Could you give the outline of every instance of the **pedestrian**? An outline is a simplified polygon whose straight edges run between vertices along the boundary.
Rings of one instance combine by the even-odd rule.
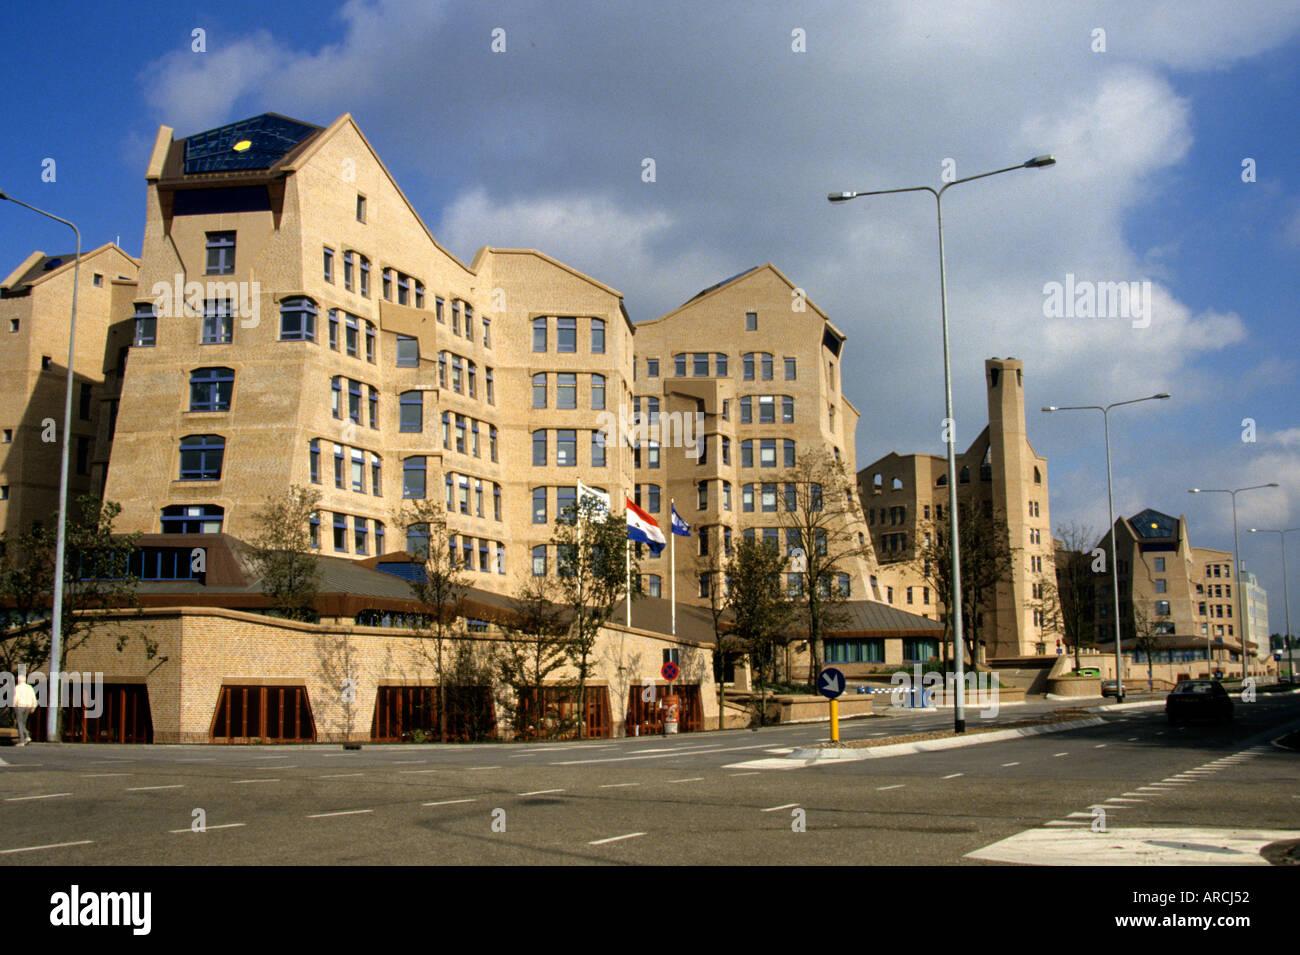
[[[27,727],[27,722],[32,712],[37,707],[37,699],[33,687],[27,683],[25,670],[19,672],[13,698],[13,706],[19,737],[18,746],[24,746],[31,742]]]

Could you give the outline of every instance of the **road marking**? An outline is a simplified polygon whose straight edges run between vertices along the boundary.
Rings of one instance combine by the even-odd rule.
[[[800,805],[797,803],[792,803],[790,804],[785,804],[778,806],[761,809],[760,812],[771,812],[794,808]]]
[[[0,854],[8,854],[75,846],[93,844],[92,840],[83,840],[81,841],[16,848],[12,849],[0,850]]]
[[[232,781],[232,784],[246,784],[267,783],[278,782],[278,779],[245,779],[239,780]]]
[[[214,761],[216,757],[207,757],[203,758],[190,758],[180,759],[176,762],[195,762]]]
[[[1073,812],[1068,814],[1067,818],[1075,818],[1090,819],[1094,818],[1095,814],[1086,812]]]
[[[1106,748],[1107,744],[1103,743],[1099,744],[1096,744],[1094,747],[1095,749]]]
[[[603,784],[598,788],[613,788],[634,787],[642,784],[639,782],[625,782],[627,783],[609,784]]]
[[[134,775],[131,773],[97,773],[95,774],[83,774],[83,778],[97,778],[120,777]]]
[[[252,757],[254,759],[283,759],[290,758],[290,756],[286,754],[280,755],[260,755]]]
[[[547,789],[543,790],[533,791],[521,793],[517,794],[522,797],[527,796],[532,796],[546,794],[561,793],[566,791],[563,789]]]
[[[19,797],[8,797],[4,801],[23,801],[50,798],[54,798],[73,795],[69,792]]]
[[[1269,865],[1258,850],[1269,843],[1295,837],[1295,831],[1241,829],[1181,828],[1126,828],[1108,831],[1104,837],[1084,829],[1062,828],[1028,830],[966,855],[971,858],[1003,862],[1043,865]]]
[[[1141,803],[1145,800],[1139,798],[1111,797],[1106,800],[1107,803]]]
[[[587,845],[600,845],[623,840],[644,836],[646,832],[637,832],[598,840],[590,841]]]
[[[437,768],[433,769],[419,770],[410,771],[412,770],[399,771],[399,774],[422,774],[433,773],[442,771],[442,768]]]
[[[467,771],[487,770],[491,770],[500,769],[500,766],[479,766],[477,767],[469,767]]]
[[[956,778],[964,775],[964,773],[959,772],[943,776],[942,778],[946,780]]]
[[[1088,823],[1078,820],[1054,820],[1045,823],[1046,826],[1051,827],[1071,827],[1086,826]]]
[[[390,765],[424,764],[426,761],[422,760],[390,760]]]
[[[1091,809],[1100,809],[1108,811],[1116,811],[1122,809],[1127,809],[1133,807],[1121,805],[1110,805],[1107,803],[1101,803],[1099,804],[1091,804],[1086,808]]]
[[[336,778],[351,777],[364,776],[364,772],[358,772],[354,773],[326,774],[319,777],[320,778]]]
[[[462,799],[456,799],[433,802],[423,803],[422,805],[427,807],[467,803],[477,801],[473,798],[464,798]]]
[[[602,757],[597,759],[559,761],[548,764],[562,766],[620,761],[670,758],[676,755],[695,755],[719,752],[729,752],[769,748],[771,743],[732,747],[687,748],[683,747],[666,753],[656,753],[647,755],[617,756]]]
[[[366,814],[373,813],[374,809],[359,809],[355,810],[338,811],[315,814],[309,814],[306,818],[321,818],[359,814]]]
[[[1132,737],[1127,739],[1127,741],[1131,741],[1130,742],[1139,740],[1139,737]]]
[[[149,791],[171,789],[184,788],[183,784],[172,784],[170,785],[164,785],[140,787],[134,787],[128,788],[124,791],[130,792]]]
[[[1068,756],[1068,752],[1061,752],[1053,754],[1057,758],[1061,757]]]
[[[884,791],[896,789],[905,787],[905,784],[895,784],[890,786],[877,787],[877,791]]]
[[[666,781],[672,783],[682,783],[696,781],[700,781],[704,780],[704,777],[694,777],[690,778],[686,778]]]
[[[744,776],[760,774],[756,771],[752,771],[750,772],[744,772],[742,773],[728,774],[733,778],[740,776]]]
[[[201,830],[196,830],[189,828],[169,831],[170,834],[176,834],[192,832],[203,832],[207,831],[231,828],[243,827],[247,824],[241,823],[229,823],[231,824],[207,825]]]
[[[1003,768],[1010,767],[1020,765],[1020,761],[1015,761],[1002,764]]]

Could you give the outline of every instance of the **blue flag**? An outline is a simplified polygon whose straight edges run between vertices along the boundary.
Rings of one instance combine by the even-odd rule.
[[[685,522],[676,511],[674,505],[671,509],[671,527],[672,533],[682,536],[690,536],[690,525]]]

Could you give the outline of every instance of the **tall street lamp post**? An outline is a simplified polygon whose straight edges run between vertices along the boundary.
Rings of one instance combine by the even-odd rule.
[[[861,197],[909,192],[929,192],[936,198],[945,390],[945,412],[949,497],[951,564],[951,599],[950,616],[953,622],[956,689],[957,693],[954,715],[955,733],[965,732],[963,641],[959,552],[958,514],[955,465],[955,423],[953,419],[946,281],[943,236],[942,195],[951,186],[1025,168],[1039,168],[1055,165],[1056,159],[1047,153],[1017,165],[954,180],[937,189],[927,186],[879,190],[829,193],[827,197],[830,202],[842,202]]]
[[[1189,489],[1189,493],[1228,493],[1232,499],[1234,535],[1234,564],[1238,593],[1237,597],[1238,615],[1237,625],[1242,651],[1243,678],[1248,675],[1247,664],[1249,653],[1247,640],[1248,626],[1244,611],[1245,604],[1242,571],[1239,555],[1239,545],[1236,500],[1236,494],[1250,490],[1279,487],[1277,482],[1234,489],[1207,489],[1197,488]],[[1211,651],[1210,636],[1207,629],[1207,662]],[[1209,664],[1211,678],[1213,674],[1212,662]]]
[[[1282,552],[1282,572],[1284,591],[1284,605],[1286,628],[1284,640],[1288,654],[1290,677],[1290,682],[1295,683],[1297,675],[1295,667],[1293,643],[1289,613],[1289,595],[1287,575],[1285,534],[1300,532],[1300,528],[1292,528],[1284,530],[1278,530],[1250,528],[1250,533],[1275,533],[1279,535]]]
[[[1119,598],[1118,567],[1115,531],[1115,518],[1113,502],[1113,487],[1108,420],[1108,413],[1111,408],[1152,400],[1163,400],[1171,397],[1167,392],[1145,397],[1112,403],[1105,406],[1045,406],[1041,410],[1046,413],[1074,410],[1100,410],[1103,415],[1105,439],[1107,475],[1108,511],[1111,545],[1111,573],[1112,581],[1116,668],[1116,693],[1117,703],[1124,700],[1123,668]]]
[[[73,230],[76,242],[66,378],[66,388],[60,466],[55,568],[53,590],[51,645],[47,699],[47,740],[58,743],[59,681],[58,677],[62,648],[62,623],[70,436],[74,380],[75,340],[81,242],[79,230],[72,222],[30,205],[0,191],[0,201],[7,200],[68,226]]]

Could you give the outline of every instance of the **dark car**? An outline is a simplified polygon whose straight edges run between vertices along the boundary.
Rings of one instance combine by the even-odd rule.
[[[1223,723],[1232,722],[1234,718],[1233,703],[1228,693],[1220,683],[1210,680],[1190,680],[1178,684],[1168,696],[1166,702],[1167,721],[1172,725],[1196,721]]]

